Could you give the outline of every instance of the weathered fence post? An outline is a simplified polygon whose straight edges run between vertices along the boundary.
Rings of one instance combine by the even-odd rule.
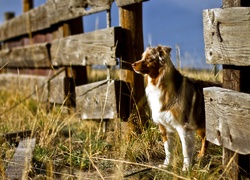
[[[33,85],[27,79],[31,78],[35,87],[39,87],[40,79],[44,79],[43,90],[44,94],[43,103],[48,99],[49,104],[61,104],[65,103],[65,95],[73,94],[72,99],[74,104],[75,89],[87,82],[86,69],[84,66],[101,65],[106,65],[112,67],[117,66],[117,59],[120,58],[128,67],[121,66],[125,72],[121,79],[129,83],[115,81],[108,85],[114,87],[116,91],[111,90],[113,92],[111,100],[115,100],[115,106],[112,102],[112,112],[105,119],[120,117],[127,120],[128,112],[131,108],[128,102],[130,96],[133,103],[133,109],[139,120],[135,124],[143,125],[143,121],[148,119],[139,117],[143,115],[138,110],[138,103],[144,97],[144,81],[142,76],[134,74],[130,64],[140,58],[143,51],[142,22],[142,4],[143,0],[138,1],[122,0],[116,0],[116,4],[120,7],[121,17],[121,23],[123,27],[110,27],[110,14],[109,12],[113,1],[106,0],[93,3],[86,2],[84,6],[82,2],[72,1],[69,5],[67,0],[59,1],[48,0],[42,5],[33,9],[33,1],[23,1],[23,11],[28,11],[19,16],[0,26],[0,40],[3,42],[0,54],[1,66],[4,66],[10,73],[7,75],[31,84],[27,87],[32,93]],[[87,33],[83,33],[82,17],[96,12],[107,11],[107,24],[108,28]],[[16,75],[17,67],[20,72],[21,77]],[[128,87],[132,87],[133,94],[128,91]],[[2,81],[7,84],[11,84],[11,82]],[[89,93],[80,94],[81,97]],[[125,111],[121,116],[121,109]],[[103,117],[104,111],[99,113]],[[89,118],[86,116],[81,116],[85,119]],[[20,88],[26,88],[26,86],[20,86]],[[101,89],[98,85],[95,89]],[[66,74],[59,74],[64,71]],[[105,103],[110,102],[105,99]],[[122,100],[126,98],[126,103]],[[121,98],[121,104],[118,103]]]
[[[126,36],[127,40],[125,45],[126,49],[125,49],[127,57],[123,57],[126,61],[131,62],[131,64],[137,60],[139,60],[144,49],[143,44],[143,37],[142,16],[142,3],[137,3],[139,4],[134,4],[122,7],[120,7],[120,26],[126,30]],[[133,79],[132,84],[134,89],[133,89],[136,101],[138,101],[143,97],[144,93],[143,81],[143,77],[134,73],[133,74]],[[128,82],[131,82],[130,76],[124,78],[128,78]]]
[[[5,12],[4,15],[4,20],[6,21],[10,20],[15,17],[15,13],[13,12]]]
[[[241,92],[243,92],[250,93],[250,89],[249,78],[250,67],[248,66],[244,67],[228,65],[223,65],[223,87]],[[247,172],[249,172],[249,155],[243,155],[237,154],[237,153],[226,148],[223,148],[223,164],[226,166],[234,157],[234,159],[230,165],[230,167],[226,174],[227,174],[227,176],[233,179],[237,179],[239,178],[239,174],[240,168]],[[223,0],[223,8],[238,7],[242,6],[242,5],[246,0]],[[237,166],[239,165],[240,167]]]
[[[23,13],[28,11],[32,9],[33,9],[34,5],[33,0],[23,0]]]
[[[249,123],[250,116],[249,112],[250,108],[249,100],[250,98],[250,86],[249,81],[250,77],[249,40],[250,36],[249,29],[249,10],[250,3],[246,0],[223,0],[223,8],[212,9],[203,11],[204,34],[204,38],[206,53],[206,61],[210,64],[223,64],[223,88],[205,88],[204,93],[206,117],[206,136],[208,141],[223,147],[223,164],[225,168],[223,175],[231,179],[238,179],[244,176],[250,177],[250,162],[249,156],[250,152],[249,133],[250,126]]]
[[[70,76],[72,77],[74,81],[74,85],[79,86],[77,85],[82,85],[87,83],[87,75],[86,66],[72,66],[67,72],[68,76]],[[64,28],[64,35],[66,36],[79,34],[84,33],[84,28],[82,17],[81,17],[71,20],[64,25],[66,25]]]
[[[15,13],[13,12],[5,12],[4,15],[4,20],[6,21],[10,20],[15,17]],[[5,44],[1,44],[0,50],[1,49],[2,49],[6,48],[6,45]],[[1,67],[2,68],[0,72],[7,72],[7,70]]]
[[[144,49],[143,44],[143,38],[142,15],[142,3],[138,3],[134,4],[120,7],[119,10],[120,22],[120,26],[125,29],[126,40],[125,45],[126,49],[123,50],[126,51],[122,54],[126,56],[121,57],[126,61],[132,64],[132,63],[141,58],[141,55]],[[145,97],[143,76],[134,73],[131,68],[131,65],[129,65],[128,69],[130,68],[130,70],[126,70],[125,71],[121,78],[126,82],[130,82],[131,84],[133,95],[134,96],[132,100],[135,104],[132,105],[133,110],[132,113],[136,113],[138,116],[141,122],[138,122],[142,125],[145,123],[144,112],[140,106],[137,108],[139,108],[139,112],[137,112],[135,106],[139,105],[139,101],[140,101]],[[133,121],[132,119],[132,128],[138,127],[138,123],[136,126]],[[127,65],[126,63],[125,66]]]
[[[66,96],[69,96],[69,100],[68,98],[67,103],[68,108],[73,107],[75,107],[76,103],[75,94],[75,86],[77,86],[82,85],[87,83],[87,73],[86,66],[72,66],[66,68],[66,78],[69,79],[73,80],[68,83],[70,84],[65,83],[66,86],[68,85],[69,87],[65,87],[63,88],[67,89]],[[78,18],[73,19],[63,24],[63,35],[64,37],[72,35],[80,34],[84,32],[83,26],[83,22],[82,17],[78,17]]]

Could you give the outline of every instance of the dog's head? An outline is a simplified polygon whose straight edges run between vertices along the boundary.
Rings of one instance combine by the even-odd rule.
[[[143,75],[147,74],[148,75],[152,78],[156,78],[159,74],[159,70],[163,67],[164,67],[170,63],[171,63],[170,56],[171,48],[167,46],[160,46],[160,45],[156,47],[149,47],[144,51],[142,55],[142,59],[137,61],[132,64],[132,68],[133,68],[135,72]]]

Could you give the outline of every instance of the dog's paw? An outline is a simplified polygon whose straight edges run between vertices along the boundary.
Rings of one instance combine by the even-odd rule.
[[[190,158],[184,158],[183,166],[182,171],[189,171],[191,166],[191,162]]]
[[[167,156],[166,157],[163,164],[158,165],[159,168],[167,168],[169,166],[170,162],[170,158],[171,157]]]
[[[185,172],[189,171],[189,168],[191,167],[184,165],[183,166],[182,171]]]
[[[182,170],[184,172],[189,172],[192,168],[192,166],[190,165],[185,165],[184,163]]]

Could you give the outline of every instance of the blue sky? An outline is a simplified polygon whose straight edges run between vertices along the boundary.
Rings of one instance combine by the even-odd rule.
[[[144,43],[144,47],[150,45],[154,46],[159,44],[164,45],[168,45],[172,47],[172,58],[175,63],[175,46],[179,44],[181,55],[182,67],[212,67],[207,65],[205,62],[203,34],[202,13],[203,9],[220,8],[222,1],[216,0],[151,0],[143,3],[143,25]],[[93,15],[84,17],[84,28],[85,32],[91,31],[95,29],[101,29],[106,27],[106,19],[105,12],[104,12]],[[4,12],[9,11],[15,12],[16,16],[20,15],[22,12],[22,0],[0,0],[0,23],[2,23],[4,18]],[[112,26],[119,26],[118,17],[118,10],[115,4],[113,4],[111,14]],[[43,4],[46,0],[34,0],[35,7]]]

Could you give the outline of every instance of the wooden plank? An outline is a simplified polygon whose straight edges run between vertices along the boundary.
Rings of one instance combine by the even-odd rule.
[[[25,15],[20,15],[22,16],[18,16],[10,20],[3,23],[0,27],[0,41],[3,41],[8,39],[12,37],[12,38],[16,36],[22,35],[26,33],[28,33],[26,26]]]
[[[15,37],[35,32],[51,27],[51,26],[60,22],[65,21],[79,17],[107,10],[109,10],[113,1],[111,0],[104,0],[100,1],[92,0],[59,0],[61,1],[48,0],[45,4],[40,6],[25,13],[11,20],[4,23],[0,26],[0,41],[4,41]]]
[[[86,84],[88,82],[87,73],[87,66],[71,66],[65,68],[66,75],[64,85],[64,89],[66,100],[67,101],[63,103],[68,107],[68,112],[71,113],[75,113],[76,100],[75,91],[75,86]],[[63,37],[72,35],[81,34],[83,33],[83,17],[79,17],[64,23],[62,26],[63,32]]]
[[[49,46],[51,46],[47,43],[42,43],[40,44],[30,45],[22,47],[19,47],[11,49],[5,49],[1,51],[0,52],[0,67],[6,64],[6,67],[14,68],[18,67],[23,68],[38,68],[36,67],[42,68],[46,68],[44,67],[50,68],[51,66],[49,51]]]
[[[125,29],[124,37],[126,40],[124,43],[123,53],[122,60],[129,63],[121,63],[120,65],[123,69],[125,64],[130,70],[123,70],[121,76],[121,80],[126,81],[124,82],[129,82],[133,91],[131,104],[128,107],[130,111],[131,115],[128,120],[129,128],[131,131],[127,133],[133,133],[132,131],[141,132],[141,127],[147,123],[147,113],[142,103],[145,96],[144,81],[144,77],[136,73],[132,69],[131,64],[141,58],[141,54],[142,54],[144,50],[143,44],[143,33],[142,14],[143,16],[142,9],[142,3],[132,4],[133,5],[124,6],[119,8],[119,15],[121,27]]]
[[[36,140],[35,138],[29,139],[28,138],[20,141],[15,153],[9,163],[5,173],[8,179],[28,179],[28,174],[31,168],[32,152],[34,150],[36,142]]]
[[[62,74],[50,80],[49,87],[47,82],[49,77],[45,76],[29,75],[7,74],[1,74],[0,77],[0,90],[4,90],[7,91],[11,89],[13,89],[19,92],[24,94],[24,96],[26,96],[32,94],[32,99],[37,99],[42,102],[46,102],[49,100],[50,103],[63,104],[65,103],[66,94],[64,93],[68,90],[64,88],[68,88],[70,81],[71,83],[70,79],[65,77],[65,74]]]
[[[66,98],[69,86],[69,83],[72,83],[72,80],[70,78],[66,78],[64,73],[59,75],[60,76],[55,77],[49,81],[49,88],[48,85],[48,76],[29,75],[7,74],[0,74],[0,90],[8,91],[14,89],[12,90],[17,91],[24,94],[24,97],[30,95],[33,99],[37,99],[42,102],[46,102],[49,100],[50,103],[63,104],[65,103],[65,98]]]
[[[73,79],[74,83],[70,84],[72,85],[73,92],[74,90],[74,86],[82,85],[87,83],[88,82],[87,73],[87,67],[85,66],[72,66],[66,69],[66,76]],[[74,19],[64,24],[64,29],[63,27],[64,33],[64,35],[67,36],[73,35],[80,34],[84,33],[83,24],[83,18],[81,17]],[[77,23],[77,27],[76,25]]]
[[[204,35],[205,47],[205,54],[207,63],[212,64],[222,64],[242,66],[249,66],[250,64],[250,11],[250,7],[230,7],[232,8],[204,10],[203,13]]]
[[[120,44],[122,38],[120,34],[122,30],[120,27],[114,27],[87,33],[76,35],[74,35],[56,40],[52,42],[51,52],[52,62],[53,66],[64,66],[81,65],[85,66],[86,65],[116,65],[117,63],[116,59],[118,51],[117,47],[117,43]]]
[[[76,102],[77,110],[80,110],[80,113],[81,119],[111,119],[116,118],[117,112],[117,110],[115,98],[115,93],[114,82],[109,83],[108,84],[106,80],[105,81],[97,82],[82,86],[78,87],[76,87]]]
[[[31,10],[25,9],[27,12],[10,20],[3,23],[0,27],[0,40],[4,41],[14,37],[28,34],[30,36],[32,32],[34,32],[48,28],[52,25],[48,22],[50,22],[47,18],[47,10],[46,5],[43,5]]]
[[[81,119],[113,119],[119,117],[124,119],[128,117],[129,108],[123,108],[125,107],[129,107],[129,100],[130,94],[127,87],[126,83],[121,81],[115,81],[113,80],[109,81],[105,80],[103,81],[97,82],[86,85],[76,87],[76,108],[80,113]]]
[[[142,12],[142,5],[141,3],[139,4],[135,4],[127,6],[120,8],[120,23],[122,27],[123,28],[128,30],[124,32],[124,37],[126,38],[126,42],[124,42],[124,46],[127,48],[123,48],[123,53],[122,60],[126,61],[129,63],[124,63],[125,67],[127,64],[131,70],[133,75],[131,77],[130,73],[124,73],[122,77],[120,78],[126,82],[130,82],[132,87],[133,87],[134,93],[134,97],[136,102],[140,101],[140,100],[145,94],[144,83],[143,76],[140,75],[136,73],[132,70],[131,64],[141,58],[141,54],[142,54],[144,50],[143,43]]]
[[[241,155],[235,152],[223,147],[222,149],[223,153],[222,158],[222,163],[225,169],[226,173],[225,174],[225,178],[223,179],[238,180],[239,178],[240,171],[239,160],[240,156],[244,156],[245,155]]]
[[[249,128],[250,130],[249,118],[250,120],[250,94],[245,93],[241,93],[236,91],[215,87],[205,88],[204,89],[205,106],[206,118],[206,134],[207,140],[217,145],[219,145],[238,153],[243,154],[250,154],[250,138],[249,140],[250,133]]]
[[[222,0],[223,8],[238,7],[242,6],[241,5],[241,1],[243,0]]]
[[[64,89],[69,86],[69,78],[67,78],[66,79],[65,74],[51,80],[50,83],[50,91],[49,102],[59,104],[64,104],[65,102],[66,95],[67,91]]]
[[[31,95],[29,94],[33,93],[32,97],[35,99],[37,99],[42,102],[47,102],[48,96],[48,88],[47,84],[43,84],[48,81],[46,80],[49,79],[45,76],[25,75],[11,74],[10,74],[0,74],[0,81],[1,87],[0,85],[0,90],[10,91],[11,90],[17,91],[21,93],[22,92],[26,95]]]
[[[12,143],[12,142],[16,142],[20,140],[21,139],[23,139],[31,136],[31,130],[27,130],[23,131],[15,132],[3,134],[3,137],[8,141]]]
[[[249,84],[247,80],[249,76],[249,66],[244,67],[242,66],[223,65],[223,87],[225,88],[234,90],[244,92],[250,93]],[[248,157],[244,157],[244,155],[239,154],[232,151],[227,148],[223,147],[223,161],[222,161],[224,166],[227,167],[226,173],[226,177],[229,179],[239,179],[239,175],[244,171],[249,174],[249,162],[246,163],[244,162],[249,161],[249,154]],[[248,0],[223,0],[223,8],[227,8],[243,6]],[[240,159],[244,159],[247,161],[240,161],[242,160]]]
[[[4,20],[7,21],[13,19],[15,17],[15,13],[13,12],[5,12],[4,15]]]
[[[33,9],[34,5],[33,0],[23,0],[22,7],[23,5],[23,12],[26,12],[32,9]]]
[[[250,93],[250,84],[248,80],[250,79],[250,66],[237,66],[223,65],[223,87],[225,88],[234,90],[247,93]]]
[[[149,0],[116,0],[116,3],[118,7],[120,7],[130,5],[139,3],[144,2]]]
[[[48,4],[43,4],[45,5],[38,6],[37,8],[33,9],[22,15],[20,16],[24,16],[26,21],[27,32],[24,32],[24,34],[29,33],[27,34],[48,28],[51,27],[52,23],[51,22],[49,18],[48,20]],[[56,9],[55,10],[56,12]]]
[[[111,8],[111,4],[113,3],[113,0],[104,0],[100,1],[94,0],[59,0],[61,1],[48,0],[46,5],[48,16],[49,22],[52,24],[58,23],[58,22],[72,19],[77,17],[84,16],[95,13],[103,11],[108,10]]]

